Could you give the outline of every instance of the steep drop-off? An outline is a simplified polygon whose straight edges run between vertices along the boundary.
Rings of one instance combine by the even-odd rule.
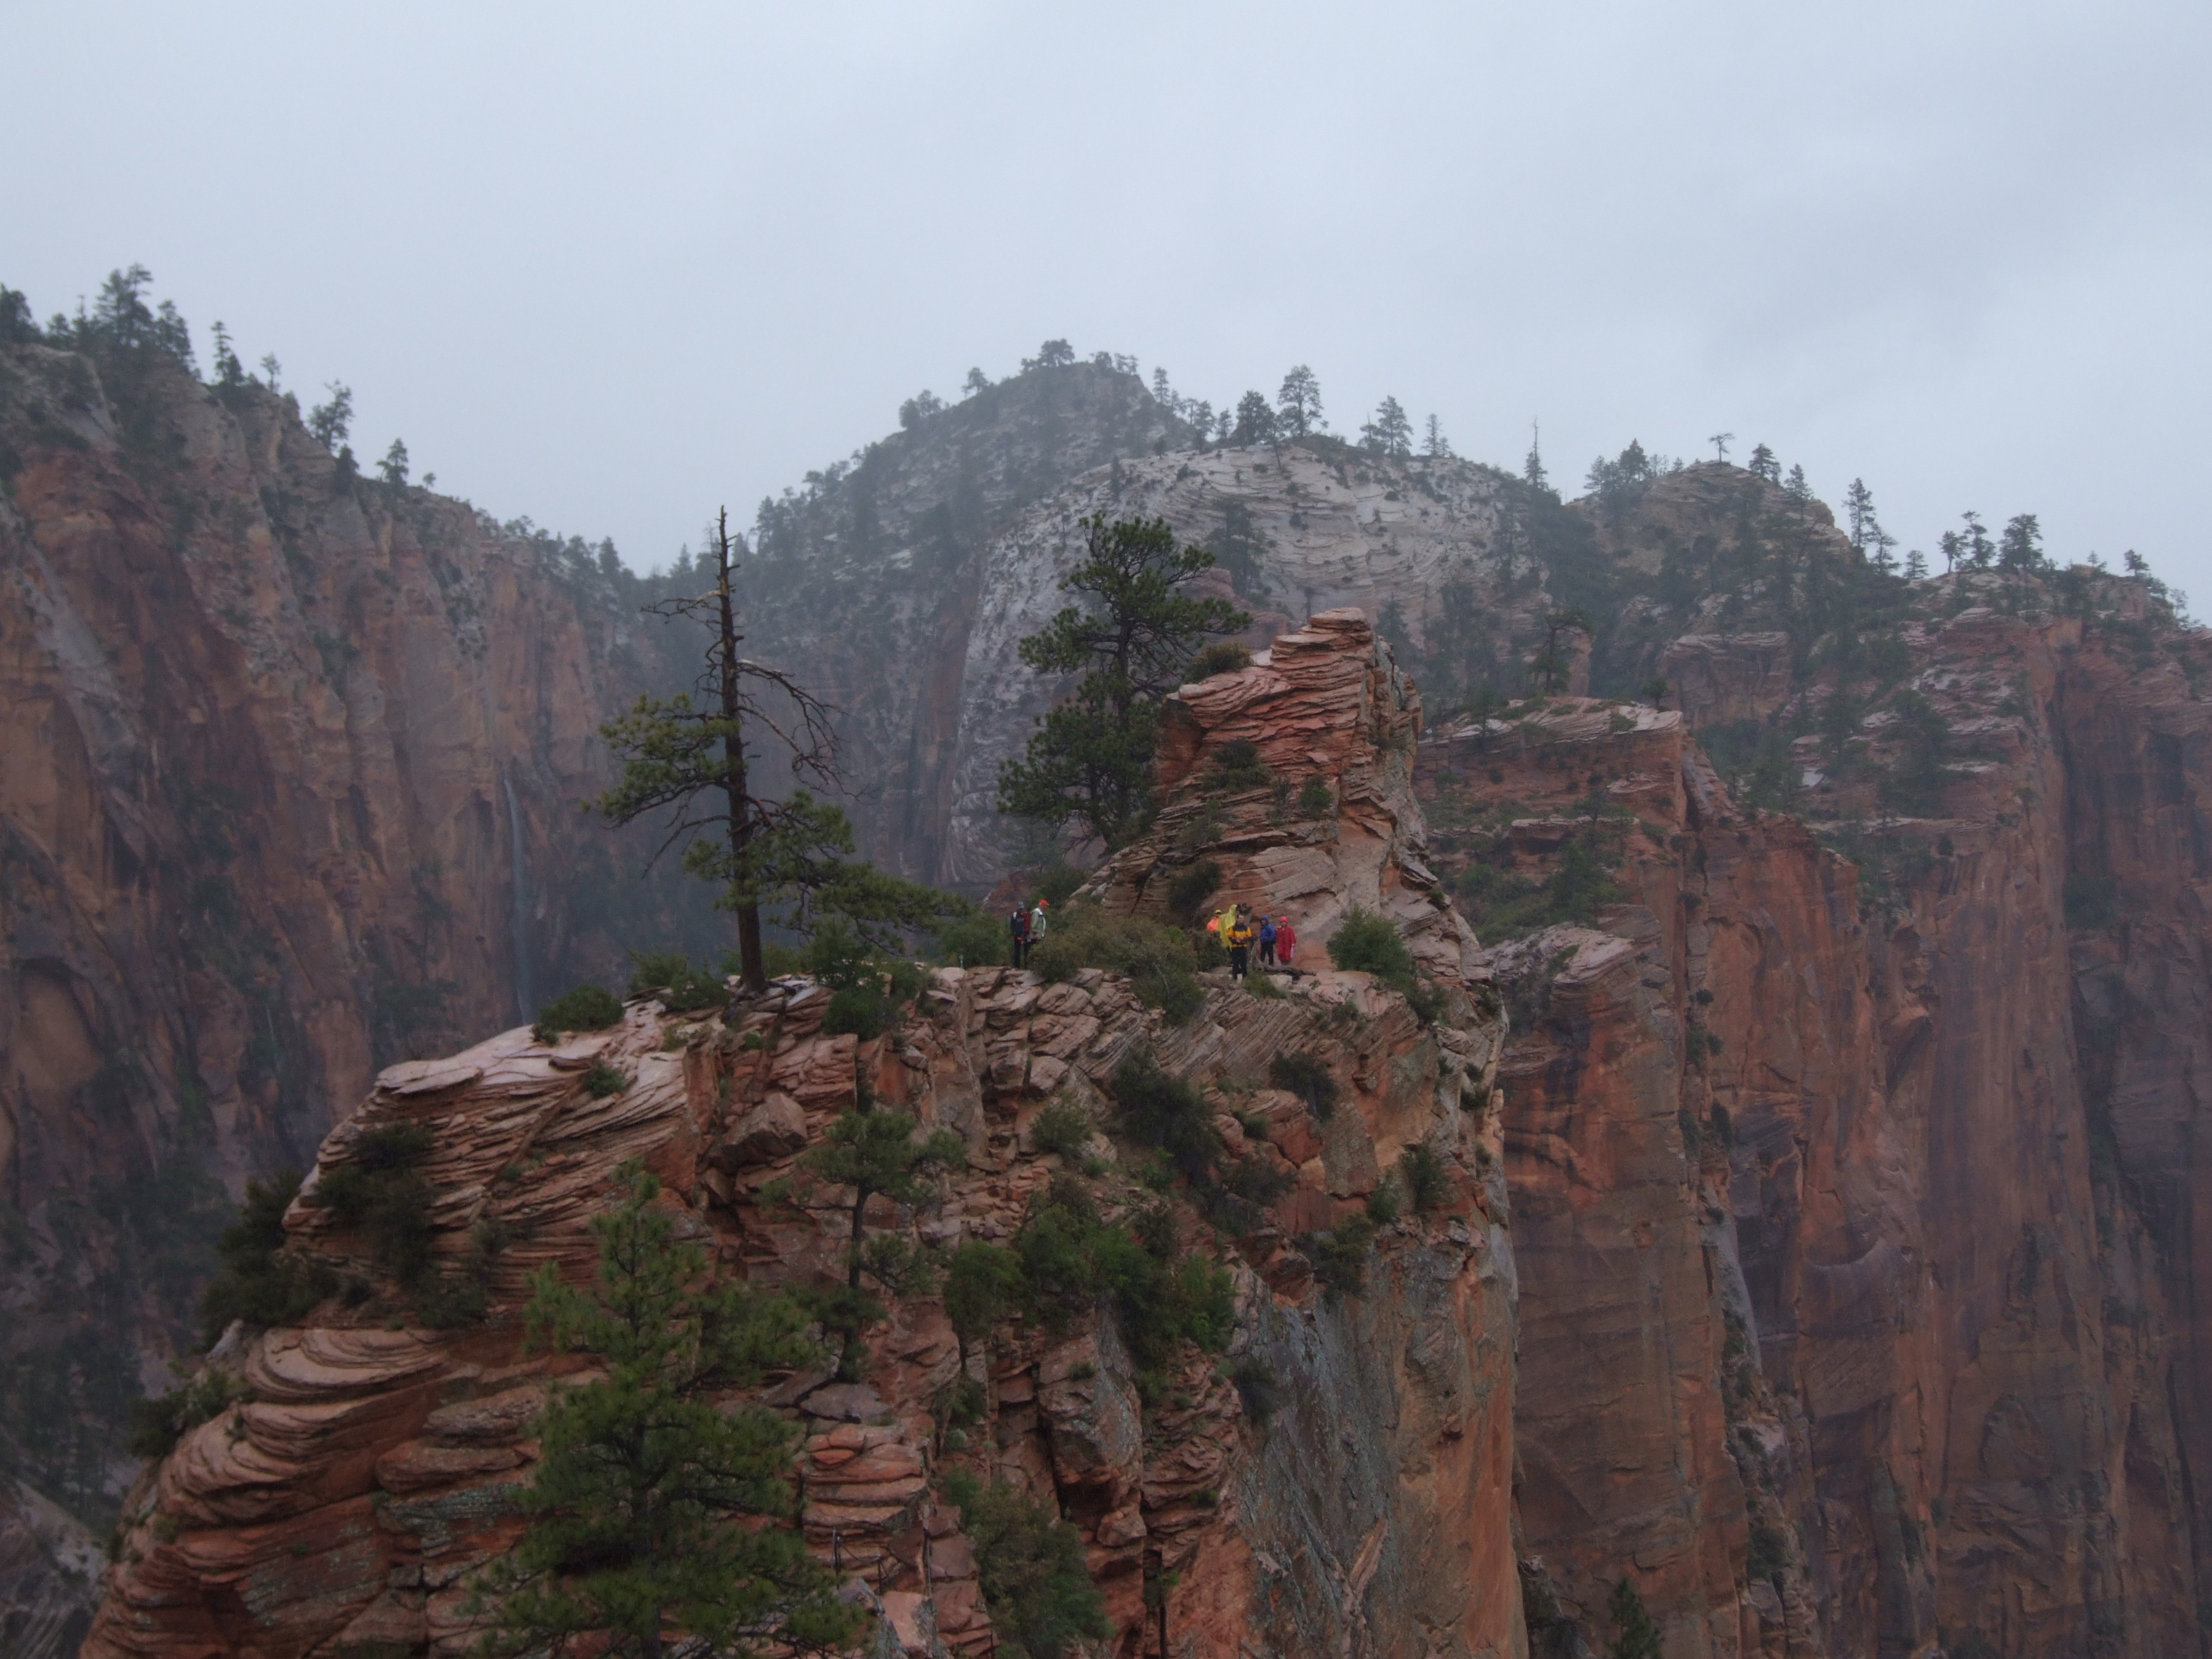
[[[101,1528],[135,1464],[118,1447],[126,1406],[185,1346],[226,1199],[246,1175],[308,1162],[337,1109],[392,1060],[447,1048],[578,977],[613,974],[627,944],[685,934],[668,887],[630,881],[641,853],[583,821],[578,805],[605,781],[599,721],[673,671],[617,580],[561,544],[501,529],[459,502],[356,477],[303,429],[293,403],[251,383],[211,389],[152,348],[77,351],[0,346],[0,685],[9,714],[0,750],[0,1185],[8,1231],[0,1265],[0,1451],[7,1469]]]
[[[2088,577],[2073,605],[2050,579],[1988,574],[1927,583],[1896,626],[1911,667],[1881,688],[1844,666],[1776,676],[1774,634],[1703,637],[1669,653],[1703,665],[1688,705],[1773,715],[1778,743],[1841,702],[1850,712],[1788,747],[1796,817],[1734,802],[1675,714],[1565,698],[1439,732],[1422,752],[1441,864],[1470,899],[1516,1030],[1500,1072],[1522,1284],[1519,1521],[1562,1611],[1587,1626],[1630,1562],[1680,1651],[2172,1654],[2196,1650],[2203,1572],[2201,1170],[2191,1056],[2204,1025],[2201,908],[2203,635],[2147,626],[2140,583]]]
[[[1170,1191],[1182,1249],[1218,1258],[1234,1276],[1237,1335],[1218,1360],[1186,1344],[1144,1378],[1117,1314],[1086,1309],[1066,1325],[1019,1314],[963,1351],[934,1294],[899,1295],[868,1335],[865,1382],[833,1382],[827,1366],[781,1379],[762,1395],[805,1432],[798,1473],[807,1541],[883,1619],[881,1653],[993,1650],[975,1551],[937,1486],[955,1468],[1012,1483],[1045,1499],[1079,1527],[1121,1654],[1409,1653],[1502,1656],[1520,1650],[1521,1601],[1511,1550],[1512,1272],[1491,1086],[1501,1028],[1451,960],[1437,963],[1443,1005],[1431,1023],[1367,975],[1319,971],[1265,999],[1212,975],[1201,1011],[1176,1027],[1095,968],[1054,984],[1010,969],[939,969],[894,1031],[867,1041],[823,1032],[827,992],[800,979],[705,1020],[634,1002],[618,1027],[549,1048],[519,1029],[447,1060],[394,1066],[330,1139],[285,1224],[290,1249],[376,1288],[367,1299],[331,1298],[300,1327],[234,1335],[213,1359],[242,1390],[141,1480],[88,1656],[467,1652],[473,1573],[516,1537],[538,1403],[573,1364],[523,1346],[518,1313],[529,1273],[547,1262],[580,1278],[592,1260],[586,1225],[629,1158],[657,1170],[691,1231],[757,1284],[841,1283],[853,1200],[846,1188],[791,1187],[799,1158],[843,1111],[902,1109],[964,1140],[968,1163],[928,1205],[870,1201],[869,1231],[938,1246],[1009,1239],[1074,1182],[1111,1221],[1151,1204],[1147,1153],[1118,1114],[1115,1068],[1140,1052],[1203,1088],[1224,1153],[1280,1177],[1263,1206],[1199,1213],[1192,1188]],[[1419,705],[1358,618],[1335,617],[1301,635],[1315,668],[1285,707],[1335,740],[1285,775],[1331,779],[1370,900],[1396,902],[1423,839],[1407,745]],[[395,1123],[427,1130],[434,1255],[452,1273],[482,1273],[489,1299],[482,1323],[440,1331],[411,1323],[379,1274],[373,1237],[338,1223],[317,1194]],[[1440,1190],[1381,1229],[1358,1290],[1326,1289],[1306,1252],[1364,1202],[1407,1146],[1440,1159]],[[1039,1150],[1032,1132],[1053,1100],[1081,1107],[1098,1127],[1082,1158]],[[1272,1059],[1309,1054],[1341,1091],[1333,1112],[1266,1082]],[[1309,884],[1266,896],[1323,918],[1346,897]],[[514,1242],[486,1267],[473,1252],[492,1219]],[[595,1061],[629,1079],[605,1098],[585,1086]],[[963,1367],[981,1404],[968,1421],[951,1414]]]

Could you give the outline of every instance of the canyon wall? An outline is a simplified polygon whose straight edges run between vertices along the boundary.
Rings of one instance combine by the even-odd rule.
[[[2201,1640],[2203,1413],[2192,1052],[2203,1030],[2199,899],[2202,635],[2131,632],[2124,583],[2091,619],[1974,606],[1903,627],[1920,703],[1866,715],[1838,748],[1802,738],[1803,818],[1739,807],[1674,712],[1562,699],[1524,720],[1467,723],[1423,746],[1441,870],[1479,894],[1516,875],[1560,900],[1567,854],[1580,848],[1612,880],[1566,921],[1522,898],[1522,936],[1486,951],[1516,1027],[1500,1074],[1522,1294],[1518,1510],[1524,1543],[1563,1619],[1590,1630],[1618,1577],[1635,1577],[1678,1652],[2175,1653]],[[1715,700],[1755,700],[1771,645],[1705,639],[1698,659],[1722,665]],[[1907,815],[1894,788],[1931,716],[1946,735],[1941,762]]]
[[[185,1352],[226,1202],[246,1174],[307,1164],[337,1110],[391,1060],[450,1048],[580,978],[618,975],[623,946],[696,933],[671,885],[630,881],[646,850],[592,827],[579,806],[607,781],[599,720],[675,671],[613,577],[559,544],[496,526],[459,501],[357,477],[302,428],[294,404],[252,384],[210,389],[161,352],[77,353],[27,344],[0,347],[0,680],[10,713],[0,757],[0,1162],[9,1245],[0,1273],[0,1451],[9,1470],[101,1529],[137,1465],[117,1445],[131,1397],[167,1385],[164,1358]]]

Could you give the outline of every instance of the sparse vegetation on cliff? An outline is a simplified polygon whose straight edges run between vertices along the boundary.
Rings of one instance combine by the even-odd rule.
[[[1185,1023],[1203,1006],[1204,994],[1196,979],[1197,959],[1189,936],[1177,930],[1132,915],[1110,915],[1095,904],[1078,898],[1056,913],[1046,939],[1032,949],[1030,965],[1049,983],[1067,980],[1084,967],[1104,968],[1126,975],[1141,1000],[1160,1009],[1172,1025]]]
[[[959,1510],[963,1528],[975,1553],[981,1590],[999,1640],[999,1651],[1014,1659],[1068,1659],[1084,1641],[1103,1640],[1113,1634],[1100,1593],[1088,1575],[1080,1534],[1025,1494],[998,1482],[984,1485],[966,1471],[955,1469],[943,1481],[944,1495]]]
[[[309,1259],[287,1253],[283,1218],[302,1182],[297,1170],[285,1170],[269,1180],[248,1179],[238,1217],[219,1237],[216,1248],[222,1267],[201,1298],[203,1344],[212,1345],[234,1319],[255,1327],[284,1324],[302,1316],[337,1287],[330,1270]]]
[[[517,1546],[477,1583],[490,1626],[485,1652],[519,1656],[605,1632],[612,1654],[654,1656],[678,1632],[721,1653],[776,1640],[807,1650],[841,1646],[856,1632],[861,1617],[836,1597],[834,1575],[812,1561],[795,1523],[794,1431],[763,1406],[723,1407],[717,1395],[757,1382],[764,1368],[799,1364],[811,1357],[802,1314],[788,1297],[730,1282],[700,1246],[679,1239],[654,1177],[633,1168],[623,1202],[591,1224],[599,1245],[599,1273],[586,1289],[569,1288],[550,1266],[536,1277],[528,1316],[533,1340],[554,1350],[594,1357],[606,1369],[602,1380],[552,1391],[537,1428],[543,1455],[523,1498],[528,1525]]]

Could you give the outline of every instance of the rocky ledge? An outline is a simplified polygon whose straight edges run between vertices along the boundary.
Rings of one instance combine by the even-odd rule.
[[[520,1314],[541,1267],[581,1281],[595,1261],[590,1226],[633,1158],[656,1173],[683,1229],[748,1281],[797,1286],[842,1281],[853,1194],[791,1180],[841,1113],[895,1109],[960,1137],[967,1161],[919,1208],[872,1199],[866,1228],[939,1249],[1012,1237],[1073,1164],[1108,1223],[1156,1201],[1164,1180],[1154,1156],[1115,1133],[1115,1073],[1135,1055],[1199,1089],[1223,1148],[1261,1195],[1230,1216],[1170,1191],[1181,1248],[1217,1261],[1234,1286],[1234,1336],[1218,1354],[1185,1343],[1144,1388],[1115,1315],[1095,1309],[1057,1327],[1017,1315],[965,1352],[936,1295],[889,1296],[854,1381],[822,1368],[775,1377],[752,1395],[804,1429],[799,1476],[808,1545],[878,1613],[873,1652],[988,1654],[997,1645],[975,1552],[939,1486],[955,1468],[1026,1489],[1077,1527],[1121,1654],[1378,1651],[1478,1656],[1526,1650],[1511,1537],[1514,1277],[1495,1087],[1503,1024],[1452,974],[1440,1013],[1358,974],[1316,969],[1273,996],[1208,975],[1203,1008],[1178,1027],[1097,968],[1052,984],[1030,971],[939,969],[884,1036],[825,1033],[829,992],[803,979],[703,1018],[635,1000],[614,1027],[549,1045],[517,1029],[446,1060],[393,1067],[329,1138],[284,1223],[288,1247],[350,1286],[293,1327],[231,1333],[211,1357],[236,1397],[194,1428],[135,1487],[88,1656],[459,1655],[472,1647],[471,1583],[518,1536],[540,1403],[574,1363],[526,1346]],[[1320,933],[1356,902],[1400,914],[1440,969],[1461,929],[1419,868],[1408,740],[1419,707],[1357,616],[1319,619],[1254,671],[1185,691],[1182,783],[1201,775],[1236,724],[1213,716],[1222,694],[1310,712],[1302,762],[1271,746],[1269,765],[1328,770],[1339,826],[1298,887],[1255,885]],[[405,1127],[426,1182],[434,1282],[478,1284],[482,1302],[442,1329],[425,1323],[384,1275],[375,1238],[318,1198]],[[1414,1146],[1435,1156],[1421,1204],[1369,1206],[1387,1172]],[[1381,1219],[1356,1273],[1322,1268],[1315,1243],[1370,1214]],[[1075,1152],[1037,1145],[1040,1115],[1075,1108],[1095,1130]],[[1231,885],[1251,885],[1267,848],[1255,829]],[[1282,1055],[1310,1062],[1298,1092],[1271,1085]],[[1144,887],[1125,854],[1110,892]]]

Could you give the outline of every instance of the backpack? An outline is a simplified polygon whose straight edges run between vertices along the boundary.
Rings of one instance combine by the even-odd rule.
[[[1030,925],[1028,910],[1017,908],[1009,918],[1010,931],[1013,938],[1018,940],[1026,940],[1030,936]]]

